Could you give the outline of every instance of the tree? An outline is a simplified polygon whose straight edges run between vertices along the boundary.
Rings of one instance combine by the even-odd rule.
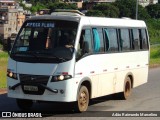
[[[98,4],[93,7],[93,10],[98,10],[102,12],[106,17],[118,17],[119,15],[119,9],[111,4],[103,3],[105,4]]]
[[[90,10],[84,15],[89,16],[93,16],[100,17],[104,17],[105,16],[101,11],[97,10]]]
[[[76,5],[75,4],[71,4],[63,3],[55,2],[57,3],[52,3],[48,5],[48,9],[51,9],[49,10],[54,11],[56,9],[74,9],[74,10],[78,9]]]
[[[137,18],[136,17],[136,1],[138,0],[117,0],[114,4],[115,6],[119,8],[119,13],[120,11],[119,17],[129,17],[133,19]],[[150,16],[147,12],[145,8],[144,8],[140,5],[138,5],[138,11],[139,9],[138,14],[138,19],[149,19],[150,17]]]
[[[160,4],[152,4],[146,7],[148,13],[151,17],[156,19],[159,18],[160,18]]]
[[[141,7],[139,7],[138,10],[138,19],[143,20],[147,20],[151,18],[151,17],[148,13],[146,9],[147,8]]]
[[[117,8],[111,4],[107,3],[101,3],[103,4],[98,4],[96,5],[90,10],[85,14],[88,16],[98,16],[101,17],[99,16],[106,17],[118,17],[119,16],[119,12],[118,8]]]
[[[46,9],[48,7],[43,4],[38,2],[35,6],[32,6],[30,10],[31,10],[32,13],[36,12],[42,9]]]

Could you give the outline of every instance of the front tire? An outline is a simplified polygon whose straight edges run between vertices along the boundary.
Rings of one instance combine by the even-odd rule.
[[[33,103],[33,101],[32,100],[20,99],[16,99],[17,104],[20,109],[23,110],[28,110],[32,107]]]
[[[89,102],[89,94],[88,90],[86,86],[81,86],[80,91],[79,89],[78,98],[77,104],[76,108],[77,106],[77,111],[79,112],[83,112],[87,110]]]

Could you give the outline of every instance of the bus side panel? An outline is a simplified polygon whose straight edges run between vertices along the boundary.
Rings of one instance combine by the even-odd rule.
[[[86,77],[84,76],[89,76],[91,79],[92,88],[90,89],[92,90],[91,93],[92,93],[91,98],[99,97],[102,96],[106,95],[111,94],[114,92],[114,83],[115,73],[113,69],[113,68],[115,65],[115,63],[113,61],[111,65],[112,57],[110,57],[114,55],[104,54],[99,54],[95,55],[91,55],[84,58],[83,58],[76,63],[75,71],[76,74],[81,73],[83,74],[80,76]]]
[[[88,78],[92,81],[90,81],[91,83],[91,88],[92,86],[91,91],[92,89],[91,94],[92,94],[91,97],[93,98],[98,96],[98,81],[99,83],[98,78],[98,71],[99,71],[96,65],[97,65],[96,62],[95,57],[93,56],[87,56],[87,57],[80,59],[77,63],[76,61],[75,70],[75,77],[80,79],[80,83],[82,79],[85,80],[82,78]]]
[[[116,75],[117,80],[116,81],[116,86],[115,91],[118,92],[122,92],[123,90],[125,77],[129,74],[132,75],[133,79],[133,87],[136,87],[143,84],[147,82],[148,76],[148,66],[149,62],[148,64],[149,57],[148,59],[149,55],[149,52],[147,51],[139,51],[141,52],[136,51],[138,52],[133,52],[123,53],[117,54],[117,59],[119,59],[120,65],[119,63],[118,69]]]

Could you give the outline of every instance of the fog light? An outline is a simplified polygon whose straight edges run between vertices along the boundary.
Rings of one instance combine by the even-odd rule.
[[[9,72],[9,77],[13,77],[13,73],[11,72]]]
[[[60,90],[60,93],[63,94],[64,94],[64,90]]]

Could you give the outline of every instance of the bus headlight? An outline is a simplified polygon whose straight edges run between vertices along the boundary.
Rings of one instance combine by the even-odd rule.
[[[65,76],[64,78],[64,75],[60,75],[59,77],[58,75],[58,80],[64,80]]]
[[[65,80],[72,78],[72,76],[70,75],[59,75],[55,76],[52,76],[51,82],[53,82]]]
[[[9,77],[17,80],[17,73],[15,73],[8,69],[7,72],[7,76]]]

